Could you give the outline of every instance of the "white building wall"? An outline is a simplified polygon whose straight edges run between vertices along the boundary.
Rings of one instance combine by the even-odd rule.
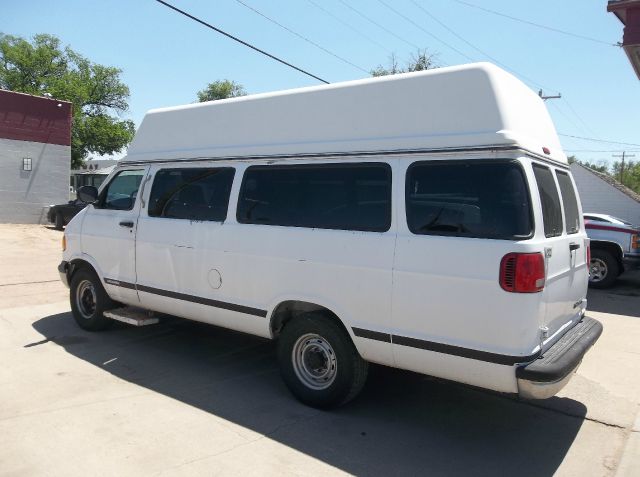
[[[70,146],[5,139],[0,138],[0,223],[42,223],[46,221],[46,209],[49,205],[63,203],[69,200],[69,186],[71,154]],[[32,158],[32,170],[29,172],[21,170],[24,157]]]
[[[603,180],[583,166],[576,163],[571,165],[572,173],[576,183],[584,212],[601,213],[612,215],[623,219],[636,225],[640,225],[640,203],[625,194],[610,184]]]

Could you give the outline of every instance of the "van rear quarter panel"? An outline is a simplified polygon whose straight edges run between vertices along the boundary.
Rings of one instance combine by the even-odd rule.
[[[394,269],[394,291],[393,304],[394,332],[427,340],[509,355],[529,355],[537,344],[538,328],[544,315],[544,304],[540,293],[508,293],[499,284],[500,263],[503,256],[512,252],[528,253],[543,252],[543,245],[535,237],[521,241],[413,234],[408,228],[405,220],[399,220]],[[403,187],[395,197],[399,217],[406,217],[405,191]],[[396,174],[404,177],[409,166],[416,159],[405,159]]]

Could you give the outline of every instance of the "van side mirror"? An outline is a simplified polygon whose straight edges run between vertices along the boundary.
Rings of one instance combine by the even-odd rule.
[[[91,204],[96,203],[98,196],[98,190],[96,187],[87,185],[88,186],[83,186],[78,189],[77,195],[80,200],[86,203]]]

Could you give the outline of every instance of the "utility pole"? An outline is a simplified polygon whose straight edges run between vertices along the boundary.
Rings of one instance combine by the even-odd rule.
[[[624,169],[625,163],[625,157],[629,157],[633,158],[636,155],[632,154],[627,155],[625,151],[623,151],[621,155],[619,154],[613,154],[612,157],[617,158],[621,158],[620,178],[620,182],[624,185],[623,180]]]
[[[538,93],[539,97],[541,98],[545,101],[548,99],[557,99],[561,98],[561,93],[559,93],[556,95],[544,95],[542,89],[540,89]]]

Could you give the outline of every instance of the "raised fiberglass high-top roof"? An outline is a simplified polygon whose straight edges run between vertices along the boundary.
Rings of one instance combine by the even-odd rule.
[[[202,158],[387,151],[515,145],[542,154],[543,146],[549,149],[548,157],[558,162],[567,163],[552,122],[543,101],[531,90],[509,73],[489,63],[473,64],[268,93],[174,107],[151,110],[145,116],[123,162]]]

